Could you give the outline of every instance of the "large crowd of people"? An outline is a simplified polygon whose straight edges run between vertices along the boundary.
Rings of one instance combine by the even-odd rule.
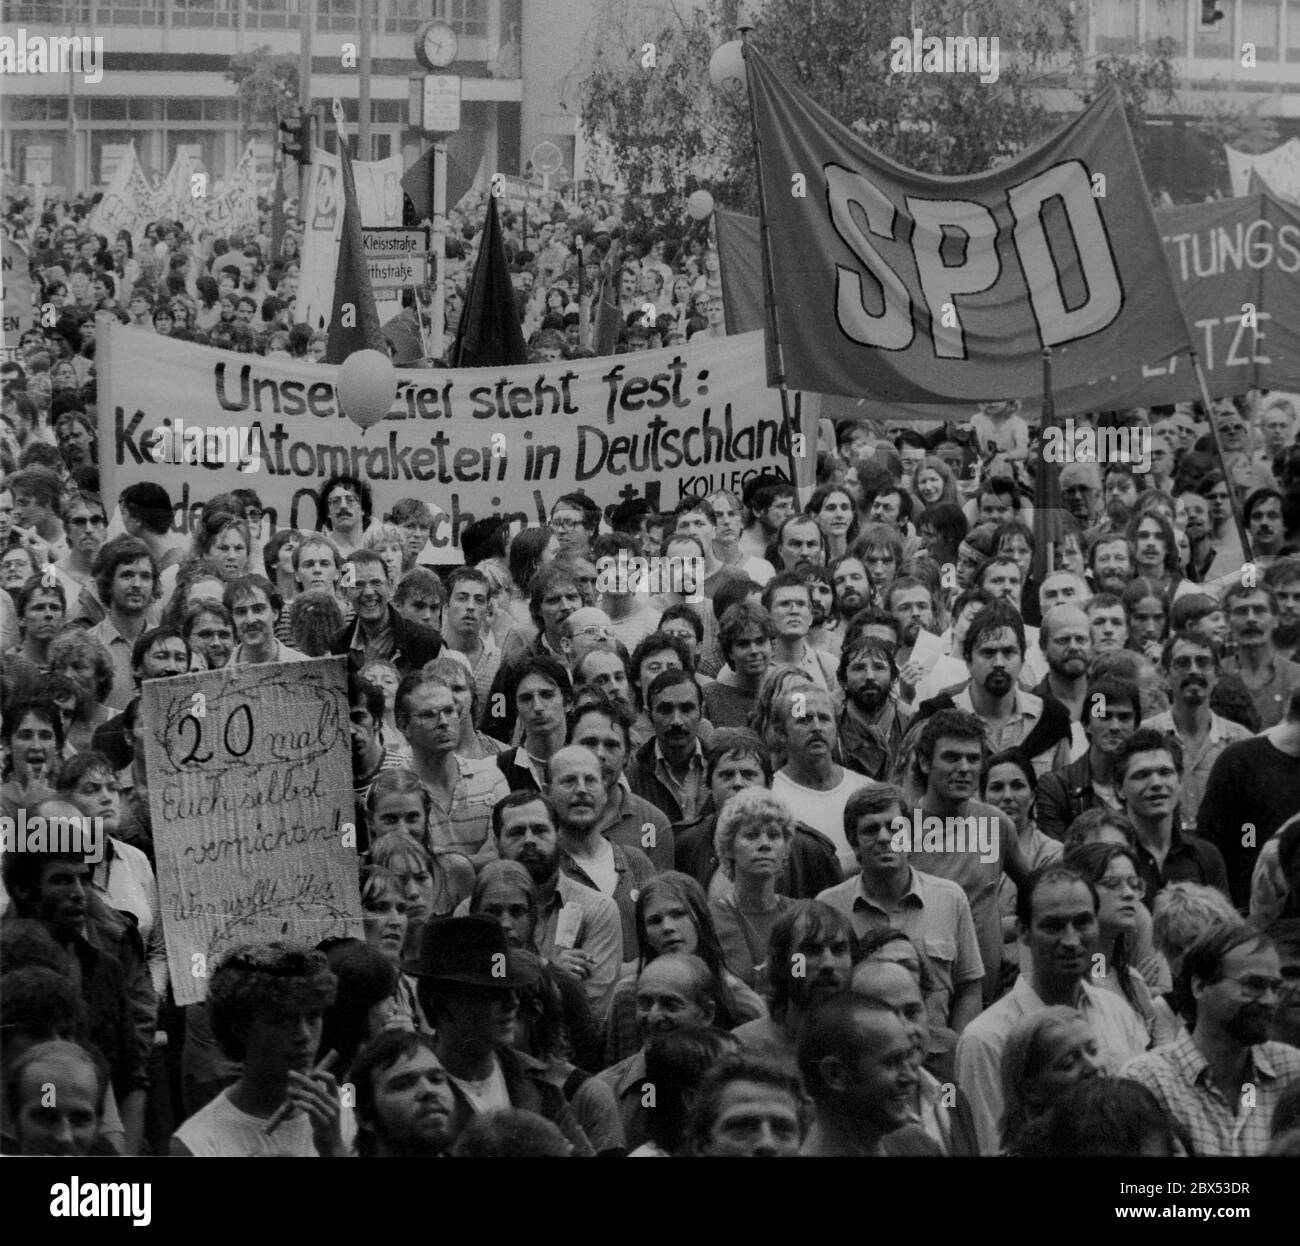
[[[0,480],[0,815],[102,818],[106,854],[6,851],[0,961],[3,1150],[13,1154],[239,1156],[1101,1155],[1218,1157],[1300,1153],[1300,397],[1266,392],[1199,406],[1077,415],[1078,424],[1151,433],[1145,460],[1066,464],[1054,543],[1033,506],[1039,435],[1011,402],[982,404],[945,425],[857,421],[823,429],[812,496],[768,473],[657,514],[646,501],[564,494],[540,528],[485,517],[461,533],[462,566],[442,567],[430,539],[438,497],[407,497],[378,514],[367,481],[339,475],[321,485],[319,531],[274,530],[254,489],[212,497],[178,524],[171,494],[155,482],[99,493],[93,326],[102,315],[212,346],[318,359],[324,340],[289,317],[298,274],[291,241],[271,260],[267,237],[190,241],[164,221],[149,232],[149,255],[87,233],[84,202],[33,212],[9,201],[9,235],[27,238],[45,316],[3,368]],[[345,657],[364,935],[309,945],[286,939],[223,948],[201,1004],[177,1007],[169,979],[146,751],[140,684],[191,670]],[[723,332],[716,254],[686,232],[623,230],[609,203],[506,226],[529,347],[543,360],[592,349],[583,316],[603,263],[626,315],[618,350]],[[387,329],[399,366],[424,362],[415,321]],[[694,568],[654,593],[610,567]],[[479,208],[452,221],[472,245]]]

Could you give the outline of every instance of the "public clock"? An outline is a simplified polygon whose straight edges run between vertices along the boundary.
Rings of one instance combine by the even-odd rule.
[[[459,39],[453,27],[445,21],[437,20],[425,24],[417,33],[415,41],[415,57],[426,69],[435,70],[444,68],[456,60],[459,52]]]

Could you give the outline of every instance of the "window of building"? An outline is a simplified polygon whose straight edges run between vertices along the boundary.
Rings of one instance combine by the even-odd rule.
[[[1242,43],[1253,43],[1257,62],[1275,62],[1279,60],[1281,16],[1282,9],[1281,0],[1242,0]]]
[[[1234,30],[1235,6],[1231,0],[1220,0],[1219,7],[1225,16],[1213,27],[1201,27],[1199,2],[1194,7],[1194,32],[1193,55],[1200,58],[1227,59],[1235,57],[1239,43]]]
[[[94,20],[99,24],[145,27],[163,25],[164,0],[98,0]]]
[[[236,23],[236,0],[174,0],[171,19],[172,25],[178,27],[232,28]]]
[[[1095,41],[1097,54],[1130,52],[1136,50],[1138,42],[1138,0],[1098,0],[1093,8],[1096,36]],[[1158,7],[1153,1],[1151,8]]]
[[[245,14],[245,23],[249,28],[264,29],[298,29],[300,8],[297,0],[244,0]]]

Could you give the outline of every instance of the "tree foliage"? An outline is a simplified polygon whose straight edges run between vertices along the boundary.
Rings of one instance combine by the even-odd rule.
[[[938,174],[959,175],[984,171],[1047,136],[1060,125],[1061,115],[1047,106],[1053,88],[1070,93],[1073,107],[1112,81],[1120,90],[1136,136],[1147,105],[1172,91],[1171,46],[1161,40],[1134,59],[1109,56],[1086,68],[1075,0],[813,0],[767,0],[755,13],[750,43],[788,80],[885,155],[907,166]],[[735,0],[699,0],[698,5],[605,0],[587,43],[581,97],[586,131],[611,141],[632,200],[659,214],[703,183],[723,205],[753,213],[758,207],[748,103],[727,98],[709,82],[708,64],[714,49],[735,37]],[[985,83],[975,74],[891,73],[891,39],[910,36],[916,26],[927,36],[969,35],[999,39],[997,81]]]
[[[1231,183],[1224,146],[1256,155],[1271,150],[1283,140],[1273,118],[1260,116],[1257,110],[1268,100],[1262,96],[1240,108],[1220,100],[1212,100],[1206,106],[1196,129],[1203,140],[1217,183],[1226,189]]]
[[[298,59],[295,55],[273,53],[269,46],[262,45],[232,57],[225,76],[235,84],[243,115],[249,125],[256,129],[276,129],[279,119],[287,115],[298,98]]]

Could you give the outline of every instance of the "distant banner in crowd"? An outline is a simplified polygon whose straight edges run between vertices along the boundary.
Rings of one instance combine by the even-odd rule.
[[[216,494],[242,487],[257,489],[274,525],[314,530],[318,521],[317,489],[334,473],[351,472],[372,484],[376,517],[403,497],[416,496],[446,511],[430,538],[436,548],[459,547],[460,532],[475,519],[500,513],[525,524],[543,523],[559,496],[578,487],[604,507],[634,494],[667,512],[683,498],[723,487],[739,492],[746,480],[765,470],[788,479],[790,451],[809,480],[815,457],[815,436],[791,442],[805,416],[802,398],[791,394],[793,431],[785,425],[779,395],[763,383],[761,335],[707,339],[661,351],[503,368],[398,371],[399,391],[388,417],[365,433],[339,412],[335,388],[339,368],[215,350],[108,323],[97,336],[102,492],[114,498],[130,483],[163,480],[182,512]],[[159,468],[179,415],[188,429],[205,430],[212,450],[201,465]]]
[[[317,147],[312,154],[295,320],[320,331],[327,327],[331,318],[343,213],[343,184],[339,157]],[[362,225],[370,227],[389,227],[402,225],[402,157],[398,154],[378,162],[352,161],[352,165]],[[385,322],[400,311],[400,295],[376,300],[381,322]]]
[[[9,238],[2,238],[0,242],[0,304],[3,308],[3,358],[7,360],[16,357],[23,334],[36,325],[36,315],[33,299],[33,284],[30,276],[28,252],[22,244]]]
[[[328,937],[362,935],[346,683],[342,657],[305,662],[239,667],[144,683],[141,718],[150,725],[145,737],[159,897],[172,989],[179,1006],[203,1001],[212,971],[223,956],[239,944],[289,938],[313,946]]]
[[[782,82],[757,53],[747,57],[762,159],[763,203],[769,219],[777,325],[787,384],[807,390],[915,402],[957,403],[1038,396],[1042,385],[1042,349],[1051,346],[1059,396],[1086,385],[1098,372],[1165,359],[1190,345],[1160,248],[1146,190],[1117,91],[1111,90],[1051,138],[997,168],[964,178],[940,177],[904,168],[878,154],[805,95]],[[775,342],[768,341],[768,376],[774,383],[780,370]]]
[[[195,238],[206,232],[221,237],[258,225],[255,145],[250,139],[230,180],[214,183],[204,171],[195,168],[187,151],[179,150],[168,174],[155,187],[142,169],[133,142],[116,166],[109,186],[88,220],[89,230],[112,239],[124,228],[138,241],[149,224],[163,218],[180,222]]]
[[[1300,138],[1293,138],[1268,152],[1255,154],[1243,152],[1226,145],[1224,149],[1230,175],[1233,197],[1241,197],[1250,193],[1250,174],[1254,170],[1276,194],[1300,199]]]

